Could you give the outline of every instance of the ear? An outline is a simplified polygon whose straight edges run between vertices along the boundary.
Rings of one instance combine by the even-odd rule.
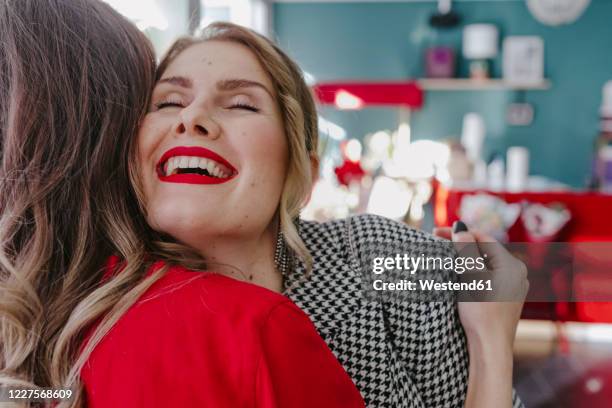
[[[318,180],[319,176],[319,164],[320,164],[318,155],[316,153],[312,153],[308,156],[310,156],[310,162],[311,172],[312,182],[313,186]]]

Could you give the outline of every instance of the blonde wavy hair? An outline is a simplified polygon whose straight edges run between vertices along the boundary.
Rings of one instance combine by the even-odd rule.
[[[137,164],[136,136],[138,123],[146,113],[153,83],[175,57],[190,45],[207,40],[231,41],[243,44],[255,54],[274,84],[289,144],[289,168],[278,209],[280,225],[290,249],[310,267],[311,258],[293,223],[312,186],[311,158],[315,159],[318,134],[315,104],[298,66],[269,40],[241,26],[220,22],[207,27],[202,37],[177,40],[159,66],[156,76],[152,48],[143,34],[106,4],[96,0],[4,0],[0,5],[0,216],[0,382],[1,386],[73,388],[74,398],[60,402],[57,408],[82,407],[85,400],[79,373],[94,348],[137,299],[175,263],[194,270],[204,270],[207,264],[196,251],[147,226]],[[115,253],[121,260],[122,271],[102,282],[107,258]],[[167,266],[143,280],[153,260],[164,259]],[[96,321],[98,325],[84,345],[83,340]],[[2,407],[28,405],[1,403]]]
[[[318,143],[318,119],[315,103],[310,89],[305,82],[302,71],[297,64],[269,39],[247,28],[227,22],[215,22],[205,27],[197,37],[187,37],[177,40],[169,49],[161,61],[157,73],[157,79],[160,79],[167,67],[184,51],[193,45],[208,41],[223,41],[235,43],[245,46],[254,54],[271,81],[282,118],[285,134],[288,142],[289,166],[282,191],[278,209],[279,227],[290,250],[289,252],[305,263],[307,271],[311,270],[312,259],[296,228],[296,220],[311,191],[316,174],[312,174],[311,159],[318,163],[317,147]],[[138,186],[138,178],[134,177],[133,182]]]

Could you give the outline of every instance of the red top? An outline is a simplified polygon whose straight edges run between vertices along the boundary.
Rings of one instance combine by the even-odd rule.
[[[81,372],[89,408],[124,407],[266,407],[364,407],[364,402],[351,380],[319,335],[307,316],[286,297],[261,287],[211,272],[193,272],[181,267],[172,267],[163,277],[153,284],[139,300],[125,313],[94,350]],[[150,270],[149,275],[164,264],[158,261]]]

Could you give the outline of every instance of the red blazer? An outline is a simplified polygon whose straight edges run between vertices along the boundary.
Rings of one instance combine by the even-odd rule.
[[[124,407],[215,407],[309,408],[316,407],[364,407],[364,402],[351,380],[319,335],[307,316],[287,298],[264,288],[210,272],[200,273],[173,266],[163,277],[154,284],[120,319],[94,350],[81,372],[89,408]],[[149,274],[164,264],[159,261],[150,269]]]

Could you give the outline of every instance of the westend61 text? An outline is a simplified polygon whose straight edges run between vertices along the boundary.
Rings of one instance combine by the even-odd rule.
[[[395,282],[385,282],[381,280],[375,280],[373,283],[374,290],[379,291],[413,291],[417,290],[426,291],[493,291],[491,280],[476,280],[469,282],[454,282],[450,281],[446,282],[440,282],[433,280],[419,280],[416,282],[406,280],[402,280]]]

